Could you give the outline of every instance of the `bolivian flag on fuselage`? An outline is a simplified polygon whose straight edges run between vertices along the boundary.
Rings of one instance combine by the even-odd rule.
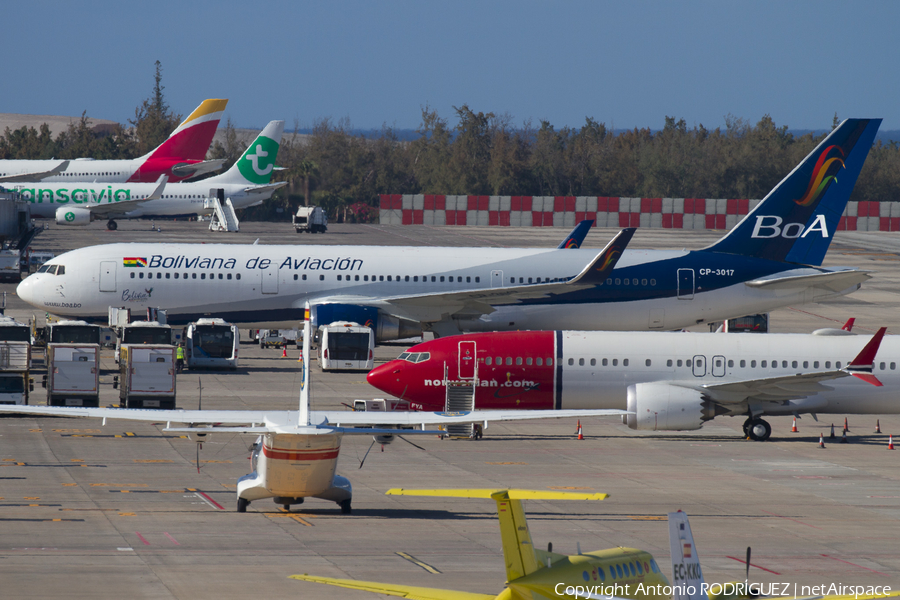
[[[123,257],[123,267],[147,267],[147,262],[146,258],[140,257]]]

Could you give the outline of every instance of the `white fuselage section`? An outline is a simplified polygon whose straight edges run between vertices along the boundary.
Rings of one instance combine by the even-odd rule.
[[[425,323],[445,320],[449,302],[439,295],[575,277],[596,255],[596,250],[395,247],[383,246],[317,246],[131,243],[96,246],[71,251],[45,263],[65,265],[65,276],[37,272],[17,287],[19,296],[34,306],[55,314],[105,319],[110,305],[135,309],[158,307],[167,309],[170,322],[188,322],[204,316],[216,316],[236,324],[269,327],[289,326],[301,319],[304,303],[334,302],[378,307],[384,313]],[[495,311],[458,322],[461,328],[469,331],[533,329],[608,329],[617,330],[668,329],[764,311],[837,295],[823,290],[751,288],[735,277],[734,283],[684,298],[661,294],[645,300],[621,300],[601,286],[570,296],[564,284],[560,286],[562,294],[514,305],[495,304]],[[685,256],[683,252],[639,250],[625,252],[613,275],[621,268],[644,265]],[[640,280],[629,291],[638,290],[642,285],[675,288],[675,266],[669,274],[660,270],[656,278]],[[433,296],[429,305],[418,299]],[[798,266],[796,273],[814,271]]]
[[[757,334],[749,333],[712,334],[676,332],[609,332],[563,331],[560,408],[567,409],[626,408],[626,391],[629,386],[641,383],[662,382],[689,387],[762,379],[845,368],[870,340],[868,335]],[[810,412],[860,414],[900,414],[896,391],[900,383],[900,336],[885,336],[877,353],[873,374],[885,385],[877,387],[851,376],[825,381],[821,391],[796,400],[765,403],[765,414],[786,414]],[[746,404],[737,403],[735,413],[746,413]]]
[[[134,159],[97,160],[87,159],[81,159],[71,160],[66,170],[55,175],[48,176],[41,180],[41,184],[48,183],[90,182],[99,183],[125,183],[147,160],[147,156]],[[46,172],[58,167],[64,161],[56,159],[44,160],[0,160],[0,177],[12,176]],[[18,184],[9,184],[13,187]]]

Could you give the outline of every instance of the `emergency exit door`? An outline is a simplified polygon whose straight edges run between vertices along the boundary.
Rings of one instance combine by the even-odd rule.
[[[476,343],[473,341],[459,342],[458,371],[460,379],[474,379],[476,370]]]
[[[101,261],[100,266],[100,271],[99,292],[116,292],[116,261]]]

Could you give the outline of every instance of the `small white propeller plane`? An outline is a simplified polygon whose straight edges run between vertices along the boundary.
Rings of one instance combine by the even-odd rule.
[[[102,418],[104,426],[108,418],[167,423],[163,431],[187,433],[198,443],[206,441],[210,433],[221,432],[259,435],[252,454],[253,472],[239,479],[237,487],[237,512],[244,512],[252,501],[269,498],[286,507],[303,502],[305,497],[314,497],[337,502],[345,515],[351,512],[352,488],[349,480],[335,473],[343,435],[374,435],[381,443],[390,443],[396,434],[445,435],[446,431],[428,430],[426,426],[481,423],[486,427],[488,422],[548,418],[623,415],[627,411],[606,409],[590,410],[557,410],[535,411],[497,410],[460,413],[426,412],[403,412],[309,411],[309,363],[311,331],[308,304],[305,311],[300,401],[298,411],[212,410],[170,410],[33,406],[0,406],[0,412],[54,416]],[[173,422],[187,426],[173,427]]]

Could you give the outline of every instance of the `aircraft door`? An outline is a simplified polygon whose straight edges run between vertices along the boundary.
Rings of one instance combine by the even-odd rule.
[[[702,377],[706,375],[706,361],[705,356],[701,355],[695,355],[693,358],[692,365],[693,375],[696,377]]]
[[[101,261],[100,265],[100,269],[99,292],[116,292],[116,261]]]
[[[721,377],[725,376],[726,370],[726,360],[724,356],[718,355],[712,358],[711,372],[714,377]]]
[[[695,277],[694,269],[677,269],[677,298],[687,300],[693,299],[694,295]]]
[[[491,288],[499,288],[503,287],[503,270],[493,270],[491,273]]]
[[[458,344],[459,351],[458,362],[458,373],[460,379],[474,379],[476,370],[476,343],[473,341],[465,341]]]
[[[269,268],[261,271],[262,283],[262,294],[278,294],[278,269]]]

